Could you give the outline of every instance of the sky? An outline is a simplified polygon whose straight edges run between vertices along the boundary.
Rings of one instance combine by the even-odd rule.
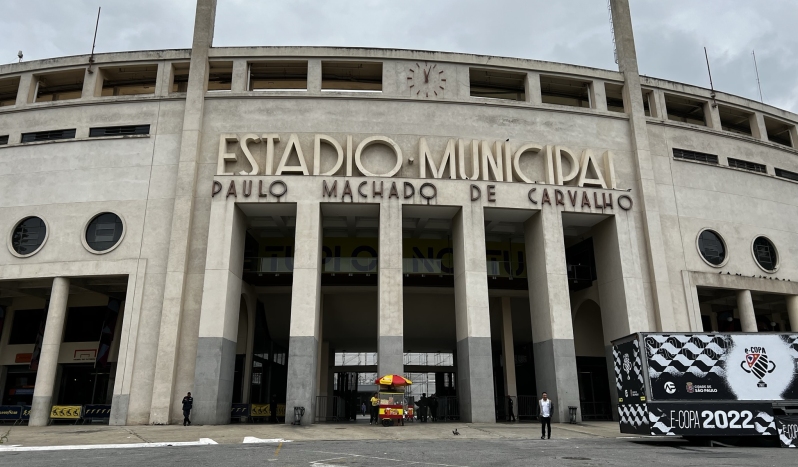
[[[448,51],[545,60],[616,70],[606,0],[218,0],[214,46],[259,45],[304,45],[394,48]],[[798,0],[630,0],[641,74],[709,88],[703,46],[708,50],[715,90],[760,100],[752,53],[756,53],[764,103],[798,113]],[[17,50],[24,51],[23,61],[90,53],[98,5],[103,7],[95,52],[182,48],[191,48],[195,0],[0,0],[0,63],[16,62]]]

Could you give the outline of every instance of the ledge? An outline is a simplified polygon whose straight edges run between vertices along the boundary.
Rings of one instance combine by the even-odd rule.
[[[111,140],[134,139],[149,138],[152,136],[148,134],[149,135],[122,135],[114,136],[92,137],[76,138],[62,139],[47,141],[43,141],[24,143],[17,143],[4,145],[0,145],[0,149],[22,147],[35,146],[59,143],[78,142],[101,140]]]

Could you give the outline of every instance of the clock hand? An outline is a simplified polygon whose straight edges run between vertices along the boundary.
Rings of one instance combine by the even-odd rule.
[[[428,83],[429,72],[425,69],[424,70],[424,75],[425,83]]]

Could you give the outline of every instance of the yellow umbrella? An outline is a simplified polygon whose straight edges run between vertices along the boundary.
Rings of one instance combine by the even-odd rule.
[[[376,383],[380,385],[395,386],[402,386],[413,385],[412,381],[409,380],[399,375],[389,374],[390,375],[385,375],[377,379]]]

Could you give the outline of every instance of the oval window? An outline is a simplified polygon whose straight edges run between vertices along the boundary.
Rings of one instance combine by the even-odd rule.
[[[47,227],[43,219],[33,216],[24,219],[17,224],[12,233],[11,244],[14,252],[21,256],[28,256],[33,254],[41,248],[47,236]]]
[[[119,242],[123,235],[124,227],[122,220],[118,215],[109,212],[99,214],[90,221],[86,229],[85,238],[87,246],[92,250],[96,252],[105,252],[115,247]]]
[[[770,240],[763,236],[759,236],[754,241],[752,246],[754,258],[758,265],[767,272],[774,272],[778,267],[778,256],[776,248]]]
[[[700,232],[698,239],[698,247],[701,257],[708,263],[713,266],[722,266],[725,262],[727,256],[725,243],[720,235],[714,231],[706,229]]]

